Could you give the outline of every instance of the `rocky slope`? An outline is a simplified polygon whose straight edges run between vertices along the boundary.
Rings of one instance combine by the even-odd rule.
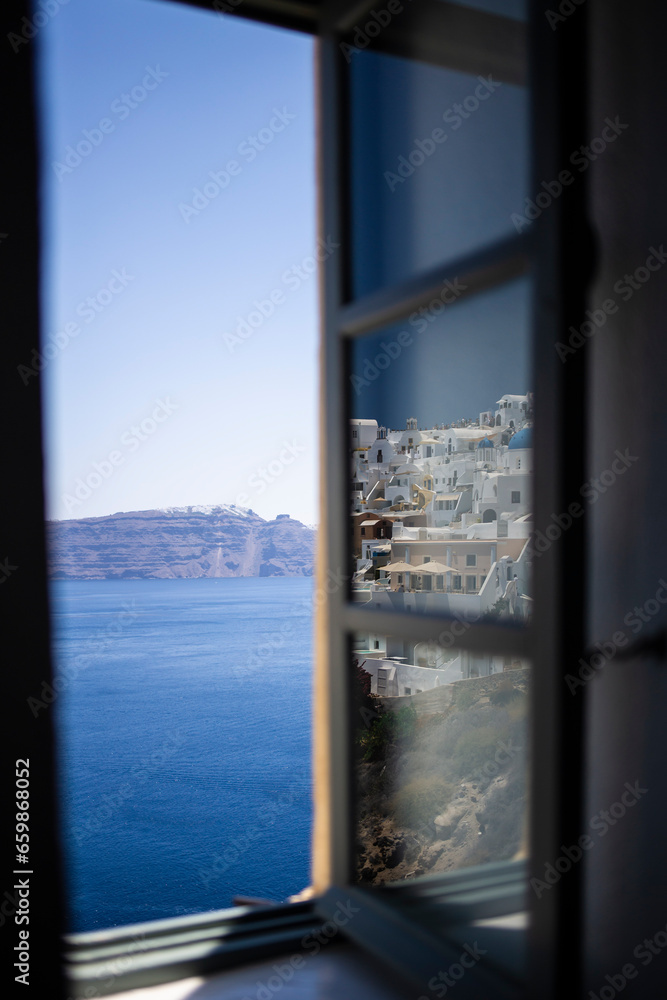
[[[524,857],[526,833],[528,670],[521,669],[478,679],[455,682],[452,703],[444,712],[413,718],[406,714],[400,727],[388,729],[385,745],[378,744],[372,760],[357,761],[357,880],[375,885],[490,862]],[[366,733],[361,736],[362,749],[368,746]],[[370,724],[383,724],[381,717]]]
[[[286,515],[279,515],[274,521],[266,521],[251,510],[230,505],[211,507],[189,507],[119,513],[110,516],[48,522],[47,527],[51,577],[62,579],[106,579],[298,576],[312,576],[315,531]]]

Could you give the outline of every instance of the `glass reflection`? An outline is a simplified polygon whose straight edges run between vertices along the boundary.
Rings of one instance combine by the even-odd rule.
[[[357,881],[375,885],[497,861],[522,859],[527,854],[528,706],[530,672],[526,661],[491,655],[474,655],[455,647],[456,633],[451,629],[443,632],[438,643],[408,642],[389,636],[369,634],[356,636],[353,653],[354,727],[357,786]]]
[[[494,241],[517,234],[511,215],[521,210],[528,195],[528,105],[526,88],[475,66],[467,73],[378,51],[357,51],[350,62],[351,118],[351,179],[350,196],[352,243],[351,296],[357,297],[405,280],[446,261],[469,253]]]
[[[523,279],[459,303],[453,308],[439,300],[440,310],[430,305],[412,315],[404,325],[353,341],[350,375],[351,537],[355,566],[353,600],[386,610],[449,615],[468,623],[485,618],[524,624],[531,616],[531,562],[533,442],[533,395],[529,388],[528,325],[529,280]]]

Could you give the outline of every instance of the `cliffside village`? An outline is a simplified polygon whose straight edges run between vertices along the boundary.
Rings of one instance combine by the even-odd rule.
[[[531,394],[501,396],[494,410],[480,413],[478,419],[421,429],[415,418],[408,418],[405,430],[390,430],[369,419],[350,420],[352,475],[352,527],[356,570],[353,581],[354,599],[374,609],[451,615],[455,620],[440,636],[438,643],[410,642],[379,634],[358,635],[354,656],[371,676],[371,693],[387,697],[416,696],[463,678],[485,676],[519,664],[507,663],[503,657],[474,655],[456,649],[456,639],[474,622],[486,617],[518,621],[529,619],[531,608],[528,540],[532,529],[531,498],[533,398]]]

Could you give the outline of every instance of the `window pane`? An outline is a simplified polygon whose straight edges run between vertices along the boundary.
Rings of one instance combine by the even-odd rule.
[[[510,216],[523,210],[527,189],[527,94],[525,88],[493,77],[493,73],[462,72],[375,51],[356,52],[350,61],[351,117],[351,152],[352,294],[354,298],[409,278],[425,270],[517,232]]]
[[[527,721],[530,674],[526,661],[491,655],[473,655],[455,647],[456,631],[444,630],[438,643],[404,641],[388,635],[356,635],[353,652],[354,725],[357,791],[357,881],[374,885],[498,861],[525,858],[528,849],[527,802],[529,770]]]
[[[453,305],[438,299],[412,315],[401,325],[352,341],[350,377],[352,492],[353,599],[386,609],[455,615],[472,622],[486,615],[520,623],[529,618],[531,578],[528,545],[531,527],[533,397],[531,392],[528,341],[530,282],[527,277]],[[442,286],[445,299],[455,299],[454,291]]]

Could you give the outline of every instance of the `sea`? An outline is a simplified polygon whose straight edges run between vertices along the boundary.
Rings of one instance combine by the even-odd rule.
[[[282,900],[309,885],[312,802],[311,796],[312,578],[234,578],[179,580],[55,581],[51,585],[53,644],[59,691],[52,706],[56,726],[62,849],[69,906],[69,931],[78,932],[229,907],[236,895]]]

